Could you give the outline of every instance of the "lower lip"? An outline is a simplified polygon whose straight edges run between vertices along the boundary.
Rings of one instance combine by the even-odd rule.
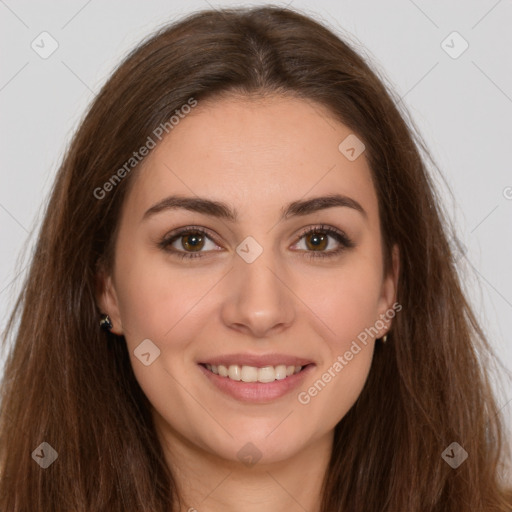
[[[235,380],[215,374],[200,364],[199,367],[208,379],[221,391],[240,401],[254,403],[263,403],[275,400],[285,395],[298,387],[314,368],[314,364],[307,365],[299,372],[283,379],[267,383],[254,382],[250,383]]]

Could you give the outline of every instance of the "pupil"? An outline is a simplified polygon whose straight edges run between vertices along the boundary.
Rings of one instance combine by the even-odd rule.
[[[185,243],[187,246],[191,246],[191,248],[193,248],[198,247],[201,243],[201,235],[190,235],[190,234],[185,236]]]

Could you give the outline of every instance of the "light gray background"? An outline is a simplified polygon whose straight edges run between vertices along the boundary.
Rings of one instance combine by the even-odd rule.
[[[461,261],[467,274],[465,281],[470,297],[498,356],[512,371],[512,270],[512,127],[512,0],[498,0],[435,2],[405,0],[379,1],[319,0],[307,2],[293,0],[287,4],[321,20],[356,46],[395,90],[411,114],[453,193],[453,200],[441,179],[436,177],[448,211],[458,228],[458,238],[466,248]],[[0,71],[1,146],[0,199],[0,329],[4,329],[36,236],[41,218],[41,209],[64,151],[86,108],[116,65],[138,42],[158,27],[191,11],[203,8],[255,4],[251,3],[192,1],[102,1],[97,0],[29,2],[17,0],[0,0],[0,39],[2,51]],[[60,46],[49,58],[43,60],[30,46],[44,30],[50,33]],[[457,59],[449,56],[440,43],[456,30],[470,46]],[[512,389],[505,387],[499,397],[500,410],[512,425]],[[451,35],[443,46],[452,46],[451,53],[460,51],[462,42]]]

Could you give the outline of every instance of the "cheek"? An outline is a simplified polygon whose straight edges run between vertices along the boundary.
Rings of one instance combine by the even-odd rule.
[[[141,248],[142,242],[129,247],[119,246],[116,271],[119,309],[123,322],[126,338],[149,337],[162,337],[183,315],[189,301],[186,296],[194,294],[193,288],[187,287],[180,279],[180,272],[172,270],[172,266],[163,258]]]
[[[332,427],[345,415],[357,399],[363,387],[369,372],[373,355],[374,340],[372,328],[378,319],[378,304],[381,291],[381,278],[379,263],[359,258],[352,261],[338,270],[315,280],[305,279],[309,286],[303,288],[303,297],[315,314],[309,318],[318,326],[317,330],[326,344],[319,348],[321,364],[314,376],[301,389],[297,397],[298,403],[306,409],[312,418],[320,418]]]
[[[366,345],[357,342],[344,352],[339,351],[333,359],[325,364],[317,373],[314,378],[307,382],[297,394],[298,407],[301,415],[309,422],[313,422],[316,430],[325,432],[335,427],[351,408],[357,400],[361,393],[369,373],[373,354],[373,342]]]
[[[299,278],[301,285],[298,294],[315,315],[326,325],[325,338],[333,349],[343,350],[348,343],[364,330],[374,325],[378,318],[378,310],[382,284],[379,265],[368,261],[354,257],[352,261],[336,270],[331,270],[322,275],[308,276]]]
[[[118,275],[123,277],[118,280],[118,300],[125,338],[134,366],[139,366],[132,353],[143,340],[150,339],[161,351],[160,363],[170,370],[172,360],[174,365],[181,368],[176,359],[185,360],[196,338],[200,336],[201,329],[205,322],[211,319],[211,302],[215,296],[215,289],[224,274],[209,268],[180,268],[161,257],[155,257],[143,251],[134,251],[118,259]]]
[[[373,355],[374,339],[371,330],[378,318],[377,303],[379,289],[377,285],[378,279],[370,273],[362,274],[347,272],[337,280],[337,285],[324,293],[313,308],[323,322],[312,319],[319,327],[324,344],[319,346],[318,352],[321,363],[314,375],[302,387],[297,395],[297,401],[305,414],[314,422],[319,421],[317,428],[325,429],[332,428],[343,418],[358,398],[363,388],[369,372]]]

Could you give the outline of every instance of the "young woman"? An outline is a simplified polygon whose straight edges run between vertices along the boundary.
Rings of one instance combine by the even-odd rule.
[[[212,511],[413,512],[512,511],[512,494],[505,479],[509,454],[488,374],[491,350],[461,290],[449,242],[451,235],[420,153],[421,143],[381,81],[346,43],[315,21],[289,9],[261,8],[199,12],[159,32],[131,53],[104,86],[80,126],[57,175],[27,279],[10,320],[6,337],[14,338],[3,379],[0,421],[0,510],[12,512],[86,511]]]

